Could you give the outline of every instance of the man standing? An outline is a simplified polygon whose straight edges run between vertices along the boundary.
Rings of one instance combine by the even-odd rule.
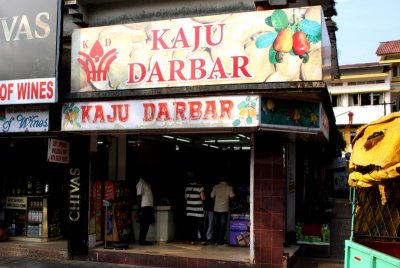
[[[136,186],[138,205],[138,209],[139,209],[138,213],[140,223],[139,238],[139,245],[153,245],[152,242],[145,240],[150,226],[150,224],[154,223],[153,204],[154,206],[153,195],[150,184],[141,178],[138,182]]]
[[[220,183],[215,185],[212,190],[211,195],[210,193],[211,198],[215,198],[214,209],[214,240],[217,245],[225,245],[225,236],[226,228],[228,220],[230,200],[235,196],[233,190],[232,186],[229,185],[226,181],[222,180]]]
[[[196,181],[193,176],[189,178],[189,183],[185,189],[186,209],[186,213],[188,224],[189,232],[189,236],[191,240],[191,244],[194,245],[198,239],[198,232],[200,232],[201,240],[203,245],[207,245],[206,240],[204,226],[204,207],[203,202],[205,199],[205,195],[203,186]]]

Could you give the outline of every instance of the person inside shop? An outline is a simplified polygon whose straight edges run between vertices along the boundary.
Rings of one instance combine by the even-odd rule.
[[[153,194],[150,183],[149,184],[149,179],[145,180],[142,176],[138,182],[136,186],[138,206],[138,219],[140,224],[139,227],[139,245],[153,245],[153,242],[147,241],[146,238],[151,223],[152,225],[155,221],[153,207],[154,203]]]
[[[214,215],[213,213],[214,209],[214,198],[211,198],[210,195],[212,188],[208,182],[204,187],[205,189],[205,193],[206,197],[204,201],[204,210],[205,214],[204,221],[204,226],[206,234],[206,237],[208,242],[212,242],[213,240]]]
[[[205,199],[204,187],[199,183],[197,179],[192,172],[187,172],[188,179],[188,183],[185,189],[186,210],[187,226],[190,240],[192,245],[195,245],[198,240],[198,233],[200,233],[200,241],[202,245],[207,245],[204,224],[204,205],[203,203]]]
[[[214,186],[210,194],[211,198],[215,198],[214,203],[214,239],[215,244],[221,246],[225,244],[225,236],[229,213],[231,199],[233,199],[235,195],[233,191],[233,186],[229,185],[226,179],[222,179],[219,183]]]

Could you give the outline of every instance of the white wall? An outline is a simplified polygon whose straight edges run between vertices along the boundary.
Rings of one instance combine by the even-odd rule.
[[[334,112],[336,119],[336,125],[349,125],[349,118],[348,113],[351,111],[353,114],[353,125],[362,125],[373,121],[383,116],[384,114],[384,105],[374,106],[360,106],[338,107],[333,107]],[[386,114],[391,113],[387,109]]]

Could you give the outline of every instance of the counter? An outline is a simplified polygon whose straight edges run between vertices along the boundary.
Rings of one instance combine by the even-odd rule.
[[[174,236],[174,211],[172,206],[155,206],[154,209],[155,223],[151,224],[146,238],[148,241],[163,242],[167,242],[173,240]],[[132,219],[134,235],[136,240],[138,240],[139,234],[139,224],[136,220],[136,217],[138,209],[137,206],[132,206]]]

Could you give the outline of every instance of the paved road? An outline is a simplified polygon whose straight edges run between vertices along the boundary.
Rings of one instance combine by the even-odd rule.
[[[90,262],[86,261],[65,260],[43,259],[34,258],[18,257],[0,257],[0,268],[62,268],[60,267],[75,268],[79,267],[88,268],[109,268],[113,267],[138,268],[144,268],[143,266],[124,265],[111,263]],[[148,265],[146,268],[149,268]]]

